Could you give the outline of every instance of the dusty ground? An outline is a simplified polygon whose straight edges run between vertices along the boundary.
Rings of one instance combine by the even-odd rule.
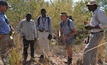
[[[30,61],[30,57],[29,55],[27,62],[27,64],[26,65],[67,65],[65,62],[67,61],[67,57],[65,49],[65,46],[57,45],[58,46],[54,45],[50,47],[51,49],[50,50],[51,52],[49,54],[48,60],[44,61],[43,64],[42,64],[39,62],[38,62],[40,54],[39,56],[38,52],[39,54],[38,47],[35,51],[35,61],[34,62]],[[73,48],[73,64],[71,65],[79,65],[81,64],[77,64],[77,60],[81,58],[83,54],[82,55],[83,51],[83,50],[85,46],[85,44],[82,44],[78,45],[74,45]],[[0,59],[0,65],[3,65],[2,61]],[[82,62],[80,59],[78,63],[81,63]],[[107,64],[105,64],[103,65],[107,65]],[[22,65],[22,63],[20,64]],[[30,55],[30,52],[29,54]]]
[[[30,57],[29,55],[27,62],[27,64],[25,65],[66,65],[65,61],[66,62],[67,61],[67,57],[65,49],[65,46],[57,45],[52,45],[50,48],[51,53],[50,51],[49,56],[47,61],[43,61],[45,62],[42,64],[38,62],[40,54],[39,56],[38,52],[39,54],[38,47],[35,51],[35,61],[34,62],[30,61]],[[75,63],[77,59],[81,57],[82,55],[82,51],[84,47],[84,45],[82,44],[80,45],[74,45],[73,48],[73,53],[74,51],[73,56],[73,63]],[[0,65],[3,65],[2,61],[0,59]],[[30,55],[30,52],[29,54]]]
[[[67,61],[67,57],[66,53],[65,48],[64,46],[52,46],[51,50],[50,48],[51,52],[49,54],[48,61],[46,61],[42,64],[41,64],[38,62],[39,56],[40,55],[35,54],[35,62],[29,62],[30,58],[29,56],[28,60],[28,63],[26,65],[66,65],[65,61],[66,62]],[[82,45],[74,45],[73,48],[73,53],[74,51],[73,56],[73,62],[74,64],[72,65],[77,65],[75,64],[77,59],[80,58],[81,58],[82,54],[82,51],[84,47],[83,43]],[[38,52],[39,52],[39,51],[38,50]]]

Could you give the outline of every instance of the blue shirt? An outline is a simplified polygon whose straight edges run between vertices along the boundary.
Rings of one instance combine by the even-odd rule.
[[[37,30],[41,30],[44,29],[45,31],[49,31],[50,34],[52,34],[52,21],[50,17],[49,16],[49,20],[48,21],[48,17],[47,15],[44,19],[42,16],[40,16],[39,17],[38,16],[36,23],[37,21],[36,26]],[[38,25],[38,21],[39,18],[40,17],[39,24]]]
[[[61,21],[60,24],[61,29],[63,30],[63,34],[66,35],[71,34],[72,33],[72,29],[74,29],[75,28],[74,23],[72,20],[68,19],[67,19],[65,23]],[[68,20],[69,20],[69,21],[68,22]]]
[[[4,14],[0,12],[0,34],[9,34],[10,30],[10,27],[8,19],[5,14]]]

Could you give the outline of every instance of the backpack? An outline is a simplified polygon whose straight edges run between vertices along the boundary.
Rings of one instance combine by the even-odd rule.
[[[70,19],[68,19],[67,24],[70,30],[72,30],[70,26]],[[63,24],[62,26],[62,21],[60,25],[62,29]],[[74,36],[76,39],[77,35],[77,34],[75,34]]]
[[[40,15],[37,21],[38,23],[38,27],[40,24],[40,17],[41,19]],[[50,18],[49,17],[45,17],[48,19],[48,27],[50,23]]]

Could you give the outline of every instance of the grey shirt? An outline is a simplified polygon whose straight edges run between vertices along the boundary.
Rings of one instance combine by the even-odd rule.
[[[65,23],[61,21],[60,23],[60,27],[63,31],[64,36],[65,35],[69,35],[68,34],[72,33],[72,29],[75,29],[74,23],[71,19],[67,19]],[[68,20],[69,20],[69,21],[68,22]]]
[[[39,16],[36,21],[36,26],[37,30],[41,30],[44,29],[45,31],[49,31],[50,34],[52,34],[52,22],[51,18],[47,16],[44,18],[42,16]],[[38,18],[40,17],[40,19]],[[38,21],[38,19],[39,19],[39,20]],[[39,22],[39,23],[38,24],[38,22]]]
[[[22,20],[21,20],[17,27],[18,31],[19,33],[20,31],[21,36],[26,36],[24,37],[28,40],[34,40],[36,37],[36,33],[35,35],[36,30],[35,26],[36,28],[34,20],[31,19],[29,22],[25,19]]]
[[[90,25],[94,27],[95,26],[100,25],[98,26],[102,29],[92,29],[91,32],[98,32],[103,30],[107,28],[107,16],[104,10],[100,8],[97,8],[94,12],[91,19],[90,24]]]

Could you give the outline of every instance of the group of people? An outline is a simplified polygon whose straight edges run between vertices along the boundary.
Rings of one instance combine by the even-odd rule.
[[[49,52],[49,40],[53,39],[52,38],[52,21],[51,17],[50,17],[45,13],[47,13],[45,9],[43,8],[40,10],[41,14],[36,20],[36,22],[32,19],[32,15],[29,13],[27,13],[25,19],[21,20],[18,25],[17,27],[17,31],[21,34],[20,35],[23,39],[23,58],[25,62],[26,62],[28,55],[28,49],[30,45],[31,57],[31,59],[34,59],[36,57],[34,56],[35,50],[35,41],[38,40],[38,44],[40,48],[40,55],[39,60],[40,62],[43,61],[47,54],[48,56]],[[93,12],[93,14],[90,23],[86,22],[84,22],[86,26],[85,28],[90,31],[90,38],[88,43],[85,48],[83,56],[83,65],[96,65],[97,63],[97,59],[96,57],[98,48],[96,48],[93,47],[97,47],[102,39],[103,38],[103,34],[104,30],[107,26],[107,18],[106,14],[103,10],[99,8],[96,1],[94,0],[90,0],[87,5],[89,11]],[[7,52],[7,48],[13,47],[12,44],[14,42],[9,43],[10,39],[10,31],[13,31],[13,29],[11,25],[10,26],[9,21],[5,14],[5,13],[8,9],[9,6],[8,5],[6,1],[0,1],[0,53],[2,60],[4,64],[4,65],[8,65],[7,60],[10,60],[6,58],[10,57],[9,56]],[[60,15],[61,20],[59,25],[60,27],[60,39],[61,37],[66,45],[66,49],[68,57],[68,59],[67,64],[70,65],[72,64],[72,45],[73,45],[75,41],[76,29],[73,20],[69,18],[66,12],[62,12]],[[38,39],[37,36],[36,31],[38,31]],[[5,46],[6,48],[3,47]],[[91,48],[95,48],[94,49],[93,49]]]
[[[36,25],[34,20],[32,20],[32,15],[29,13],[27,14],[25,19],[21,20],[17,27],[18,31],[20,32],[21,36],[23,39],[23,47],[24,45],[23,52],[24,60],[26,61],[27,60],[28,52],[27,53],[28,49],[28,48],[30,44],[31,52],[31,57],[33,60],[34,56],[34,51],[35,41],[37,40],[36,33],[36,29],[38,32],[38,40],[39,38],[38,44],[40,48],[40,52],[41,56],[40,57],[40,61],[42,61],[43,60],[45,56],[44,57],[45,53],[48,54],[49,50],[49,40],[53,39],[52,38],[52,22],[50,17],[46,15],[46,11],[43,7],[43,9],[41,9],[41,15],[37,18],[36,23]]]

